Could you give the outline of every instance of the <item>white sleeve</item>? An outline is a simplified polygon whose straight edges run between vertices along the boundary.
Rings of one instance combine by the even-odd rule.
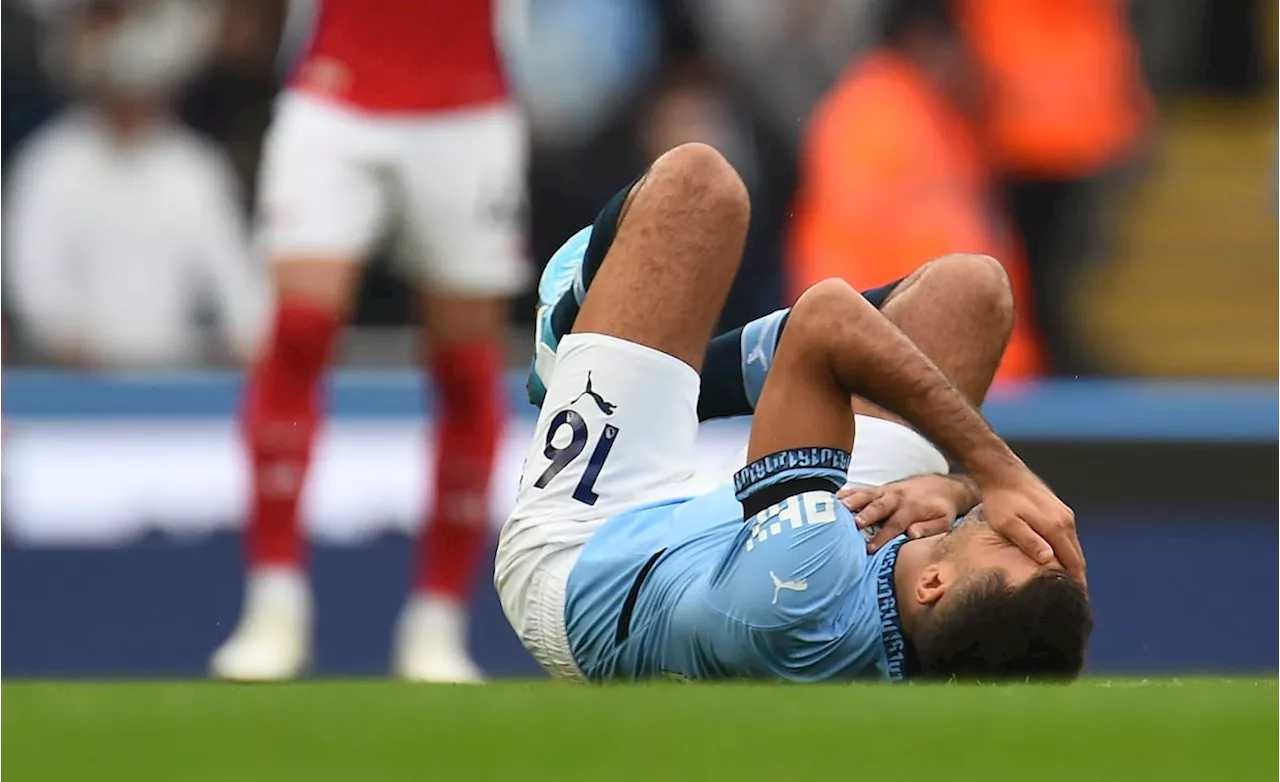
[[[84,340],[83,325],[77,300],[74,250],[69,229],[71,202],[67,194],[69,172],[59,162],[58,150],[49,148],[47,139],[36,139],[15,161],[5,194],[4,225],[4,273],[20,325],[39,349],[54,354],[76,349]]]
[[[226,349],[240,361],[248,361],[256,354],[264,332],[269,300],[269,284],[265,270],[251,251],[246,224],[230,165],[219,155],[211,153],[201,168],[202,175],[198,184],[197,239],[196,255],[199,277],[213,299]]]

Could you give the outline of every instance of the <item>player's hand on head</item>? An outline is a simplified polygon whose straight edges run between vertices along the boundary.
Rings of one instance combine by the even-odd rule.
[[[991,528],[1009,540],[1042,565],[1049,565],[1056,558],[1067,572],[1084,584],[1086,577],[1084,556],[1077,536],[1074,513],[1036,476],[1024,467],[1015,475],[993,487],[982,487],[982,497],[985,520]]]
[[[868,553],[873,553],[889,541],[904,533],[913,539],[946,533],[957,517],[967,512],[977,501],[976,487],[966,478],[931,474],[913,477],[877,487],[866,488],[844,487],[837,495],[846,507],[855,514],[855,522],[859,529],[879,528],[867,547]]]

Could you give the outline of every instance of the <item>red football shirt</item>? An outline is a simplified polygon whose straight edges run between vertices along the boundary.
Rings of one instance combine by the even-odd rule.
[[[424,112],[452,109],[497,101],[508,95],[494,36],[493,0],[322,0],[313,36],[290,82],[295,89],[333,99],[371,112]]]

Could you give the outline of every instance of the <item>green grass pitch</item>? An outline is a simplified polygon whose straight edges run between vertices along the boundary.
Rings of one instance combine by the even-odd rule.
[[[869,781],[1048,780],[1276,780],[1277,774],[1277,684],[1275,680],[1088,680],[1069,686],[892,686],[665,685],[592,687],[544,683],[501,683],[474,687],[426,686],[377,681],[316,681],[285,685],[243,686],[196,682],[76,683],[7,681],[3,684],[3,744],[12,782],[48,780],[154,782],[375,782],[379,780],[654,780],[768,780],[772,782]]]

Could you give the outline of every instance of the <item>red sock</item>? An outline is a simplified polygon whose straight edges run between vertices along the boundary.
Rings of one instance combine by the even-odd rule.
[[[341,322],[332,314],[312,305],[286,301],[279,304],[271,342],[250,377],[241,419],[252,467],[252,497],[247,535],[247,553],[250,566],[302,565],[302,549],[299,528],[299,501],[303,489],[315,433],[320,417],[320,383]]]
[[[468,596],[486,547],[489,530],[489,486],[504,419],[505,406],[501,390],[502,346],[489,340],[436,346],[430,359],[438,400],[436,439],[435,505],[420,537],[415,589],[465,600]]]

